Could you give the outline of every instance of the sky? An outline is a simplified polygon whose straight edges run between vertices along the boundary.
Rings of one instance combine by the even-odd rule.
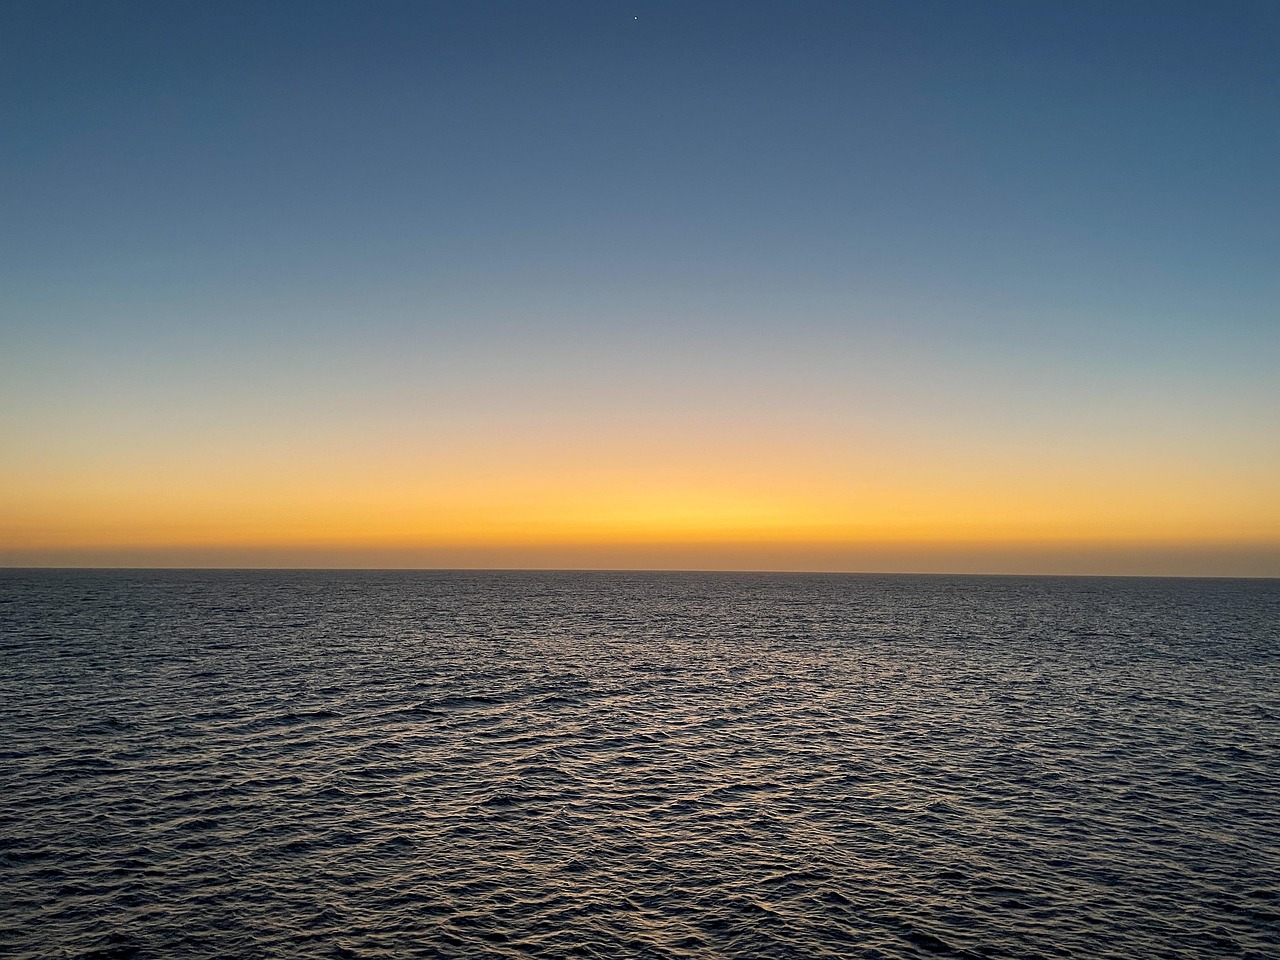
[[[0,0],[0,565],[566,567],[1280,576],[1280,5],[1270,2],[613,2],[83,2]]]

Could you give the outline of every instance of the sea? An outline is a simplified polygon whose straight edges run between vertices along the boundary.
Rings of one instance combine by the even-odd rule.
[[[575,572],[96,571],[0,570],[0,954],[7,958],[1056,958],[1280,958],[1280,580]]]

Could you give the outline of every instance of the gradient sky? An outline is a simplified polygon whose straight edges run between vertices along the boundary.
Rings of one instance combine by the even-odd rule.
[[[0,24],[0,564],[660,567],[1280,575],[1280,3],[661,2],[245,3],[3,1]]]

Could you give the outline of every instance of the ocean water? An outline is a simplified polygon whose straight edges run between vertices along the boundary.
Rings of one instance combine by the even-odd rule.
[[[907,957],[1274,958],[1280,956],[1280,581],[621,573],[0,571],[0,955],[13,958],[460,957]]]

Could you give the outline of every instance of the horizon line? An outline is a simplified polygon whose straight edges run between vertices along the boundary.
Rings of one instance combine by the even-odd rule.
[[[348,573],[492,573],[605,574],[631,573],[642,574],[686,574],[851,577],[881,576],[888,577],[925,577],[1082,579],[1243,580],[1280,581],[1280,576],[1269,575],[1181,574],[1047,573],[983,571],[963,571],[823,570],[747,569],[604,567],[393,567],[297,566],[190,566],[0,565],[0,572],[50,571],[55,572],[231,572],[296,573],[319,572]]]

